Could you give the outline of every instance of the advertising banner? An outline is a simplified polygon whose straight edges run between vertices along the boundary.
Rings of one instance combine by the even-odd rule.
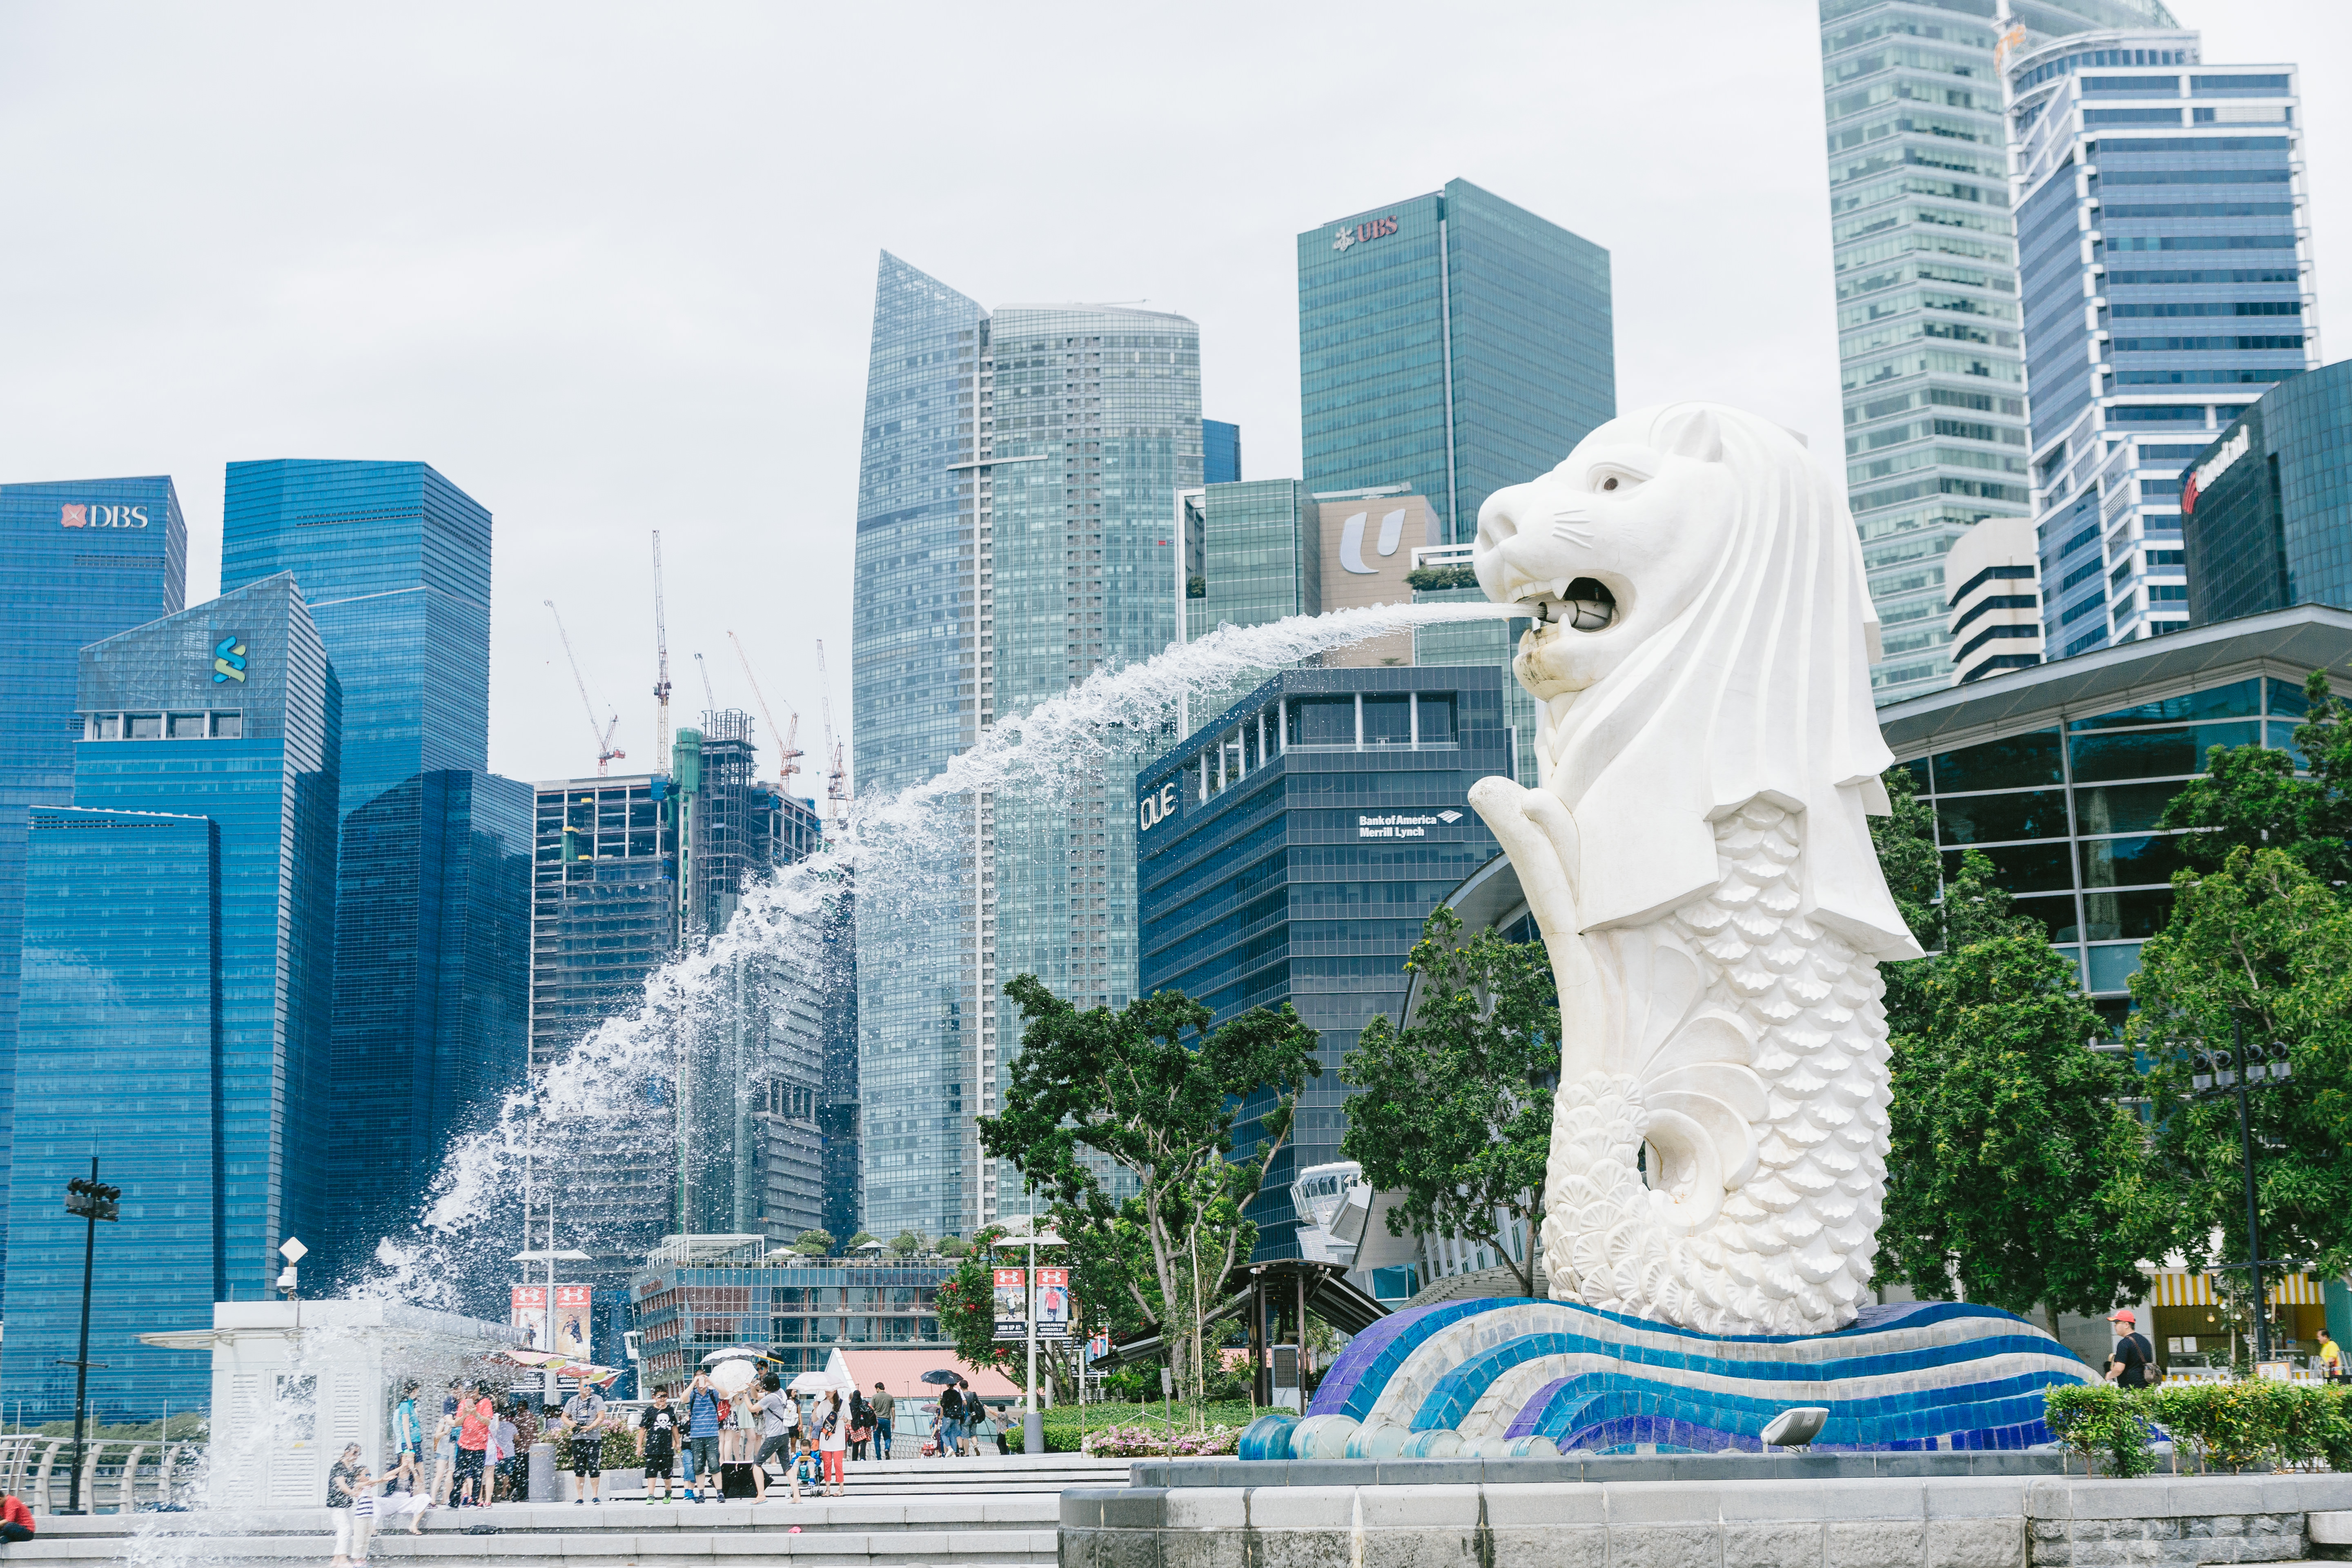
[[[1072,1304],[1069,1285],[1069,1271],[1066,1268],[1041,1268],[1037,1272],[1037,1338],[1042,1339],[1066,1339],[1071,1333]]]
[[[522,1349],[531,1351],[545,1351],[548,1347],[547,1324],[548,1290],[544,1284],[537,1285],[514,1285],[510,1290],[510,1326],[517,1331]]]
[[[584,1360],[590,1358],[593,1330],[591,1309],[593,1289],[589,1284],[558,1284],[555,1288],[555,1310],[552,1349],[558,1353]]]
[[[1026,1336],[1025,1270],[1019,1268],[1000,1268],[993,1269],[994,1329],[992,1337],[998,1341],[1024,1341]]]
[[[517,1331],[521,1349],[528,1351],[551,1351],[562,1356],[585,1361],[591,1354],[593,1288],[585,1284],[562,1284],[554,1286],[554,1310],[551,1326],[548,1285],[541,1284],[517,1284],[510,1288],[510,1326]]]

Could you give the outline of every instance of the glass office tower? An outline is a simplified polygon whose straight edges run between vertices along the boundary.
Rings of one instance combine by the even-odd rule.
[[[1550,470],[1586,433],[1615,414],[1611,263],[1607,250],[1458,178],[1432,192],[1319,226],[1297,236],[1304,467],[1307,488],[1318,493],[1401,483],[1438,508],[1448,542],[1473,539],[1479,508],[1490,492]]]
[[[2352,605],[2352,359],[2285,380],[2261,397],[2181,471],[2181,504],[2192,624],[2200,626],[2305,603]]]
[[[2294,71],[2291,66],[2204,67],[2193,31],[2089,33],[2014,54],[2008,59],[2019,203],[2046,645],[2056,658],[2186,628],[2193,593],[2181,531],[2181,468],[2270,387],[2317,363]]]
[[[213,1118],[220,1089],[220,832],[208,817],[50,806],[31,811],[25,902],[26,1008],[16,1069],[23,1111],[15,1127],[16,1159],[7,1203],[13,1239],[11,1330],[0,1356],[0,1373],[34,1419],[72,1416],[77,1349],[86,1224],[63,1210],[65,1183],[91,1173],[90,1155],[100,1155],[100,1179],[122,1190],[120,1224],[100,1226],[91,1322],[92,1349],[104,1351],[87,1392],[110,1419],[201,1408],[210,1398],[209,1356],[141,1346],[139,1331],[209,1322],[213,1301],[226,1299],[226,1215]]]
[[[1996,0],[1819,0],[1849,495],[1885,638],[1873,682],[1881,703],[1925,694],[1951,680],[1942,558],[1960,533],[1986,517],[2032,515],[2016,241],[2010,206],[2008,142],[1998,54],[2096,26],[2172,26],[2159,0],[2010,0],[2007,44]]]
[[[1409,979],[1402,966],[1436,902],[1496,852],[1495,840],[1465,800],[1477,778],[1513,772],[1501,696],[1507,673],[1491,666],[1292,670],[1277,676],[1141,771],[1137,788],[1139,836],[1143,990],[1177,989],[1211,1008],[1219,1025],[1254,1007],[1290,1004],[1319,1034],[1320,1077],[1302,1093],[1293,1142],[1279,1153],[1248,1213],[1261,1226],[1257,1258],[1298,1257],[1289,1185],[1298,1171],[1339,1159],[1349,1095],[1339,1068],[1370,1017],[1398,1011]],[[1235,1131],[1242,1156],[1260,1135],[1246,1119]],[[1272,1108],[1263,1092],[1244,1109],[1250,1119]]]
[[[1237,483],[1242,478],[1240,431],[1238,424],[1203,419],[1202,424],[1203,484]]]
[[[1175,635],[1175,589],[1170,521],[1177,489],[1201,483],[1202,452],[1197,327],[1179,315],[1092,306],[1011,306],[995,313],[885,253],[878,276],[859,495],[853,726],[862,786],[887,795],[934,775],[997,719],[1059,695],[1094,669],[1154,655]],[[1134,994],[1133,884],[1122,760],[1052,810],[984,796],[944,803],[938,826],[965,848],[868,877],[857,889],[860,1075],[866,1229],[967,1234],[995,1215],[995,1177],[980,1161],[972,1117],[994,1110],[1000,1046],[1016,1024],[1001,983],[1026,970],[1082,1004],[1122,1004]]]
[[[73,705],[79,647],[184,607],[185,529],[171,479],[157,477],[0,485],[0,686],[15,719],[0,735],[0,1159],[5,1159],[17,996],[26,809],[36,804],[66,805],[72,796],[72,748],[81,731]],[[0,1279],[5,1279],[5,1235],[0,1232]]]
[[[288,1235],[323,1235],[333,1126],[344,1110],[331,1093],[329,1057],[333,968],[334,844],[341,695],[338,680],[293,578],[280,574],[82,650],[77,700],[87,737],[75,747],[74,805],[97,811],[211,818],[218,839],[218,1073],[214,1109],[222,1280],[230,1299],[264,1300],[282,1264],[275,1249]],[[151,1136],[143,1117],[145,1086],[134,1078],[101,1071],[85,1076],[73,1091],[98,1100],[118,1141],[136,1142]],[[131,913],[110,910],[105,887],[89,889],[83,919],[130,942],[145,941]],[[58,1016],[103,1002],[79,993],[41,1002]],[[379,1183],[401,1173],[375,1169]]]
[[[335,1211],[351,1224],[318,1238],[317,1270],[330,1278],[362,1265],[375,1239],[415,1210],[449,1143],[523,1078],[527,1050],[528,861],[532,790],[487,773],[491,519],[487,510],[425,463],[278,459],[229,464],[224,519],[223,586],[287,571],[296,576],[344,688],[334,1058],[338,1097],[364,1096],[365,1114],[340,1120],[334,1134]]]

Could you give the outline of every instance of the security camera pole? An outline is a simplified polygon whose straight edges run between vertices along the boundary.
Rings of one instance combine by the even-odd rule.
[[[68,1183],[67,1212],[87,1218],[86,1256],[78,1356],[70,1363],[60,1360],[58,1364],[72,1364],[77,1371],[73,1468],[68,1512],[82,1513],[80,1489],[82,1479],[86,1414],[86,1373],[92,1364],[88,1355],[94,1263],[95,1226],[99,1220],[118,1221],[121,1189],[98,1183],[99,1157],[93,1154],[89,1178],[76,1178]]]

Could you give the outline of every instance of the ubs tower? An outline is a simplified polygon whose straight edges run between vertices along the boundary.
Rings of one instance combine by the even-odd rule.
[[[337,1230],[312,1239],[328,1279],[363,1264],[376,1237],[402,1225],[420,1204],[452,1141],[522,1079],[526,1062],[531,787],[487,773],[491,519],[488,510],[423,463],[282,459],[229,464],[224,520],[223,588],[292,573],[343,687],[332,1080],[341,1112],[329,1131]]]
[[[2172,26],[2162,0],[2007,0],[2008,23],[1998,20],[1998,0],[1819,0],[1848,492],[1883,632],[1883,659],[1872,671],[1880,703],[1925,695],[1951,682],[1943,557],[1961,533],[1985,518],[2032,515],[2015,222],[2011,216],[2001,59],[2048,39],[2098,26]]]
[[[1550,470],[1586,433],[1615,414],[1610,256],[1603,247],[1458,178],[1437,190],[1323,224],[1297,236],[1304,470],[1307,489],[1318,493],[1396,485],[1428,499],[1439,516],[1439,543],[1472,541],[1481,503],[1494,490]]]
[[[886,797],[935,776],[1000,719],[1022,714],[1100,669],[1157,655],[1177,635],[1171,521],[1177,491],[1202,482],[1198,327],[1177,314],[1087,305],[1007,306],[992,311],[886,252],[879,264],[860,475],[854,616],[853,729],[862,789]],[[859,1076],[866,1229],[967,1235],[996,1214],[996,1177],[980,1158],[973,1117],[994,1112],[1004,1053],[1017,1041],[1018,1015],[1001,995],[1003,983],[1027,971],[1079,1005],[1122,1005],[1137,992],[1129,778],[1139,756],[1115,756],[1050,805],[990,794],[949,795],[933,810],[927,847],[866,868],[857,889]]]
[[[171,479],[157,477],[0,485],[0,684],[14,721],[0,732],[0,1161],[5,1158],[17,1002],[27,810],[33,805],[65,805],[72,798],[73,748],[83,729],[74,708],[79,651],[84,646],[180,610],[184,606],[185,530]],[[0,1233],[0,1268],[5,1268],[5,1233]]]

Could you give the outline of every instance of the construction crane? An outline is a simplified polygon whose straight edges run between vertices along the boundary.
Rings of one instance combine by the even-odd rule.
[[[787,702],[790,726],[781,729],[777,726],[753,674],[745,651],[739,637],[730,629],[727,634],[735,649],[747,679],[772,732],[780,735],[779,783],[788,784],[791,777],[799,771],[798,760],[803,753],[794,746],[799,715]]]
[[[657,680],[653,693],[657,699],[656,748],[654,765],[657,770],[667,765],[670,741],[669,718],[669,700],[671,689],[667,663],[662,584],[660,534],[656,529],[652,534],[656,641],[657,645]]]
[[[703,655],[698,651],[693,654],[706,693],[706,715],[714,715],[717,711],[715,697]]]
[[[597,748],[598,776],[607,775],[609,760],[625,757],[625,752],[613,745],[618,721],[615,712],[600,736],[594,723],[593,704],[560,615],[552,600],[543,601],[554,617],[562,642],[576,682]]]
[[[823,715],[829,767],[827,792],[835,826],[844,828],[847,826],[848,783],[841,742],[835,737],[830,714],[829,680],[821,639],[816,640]]]

